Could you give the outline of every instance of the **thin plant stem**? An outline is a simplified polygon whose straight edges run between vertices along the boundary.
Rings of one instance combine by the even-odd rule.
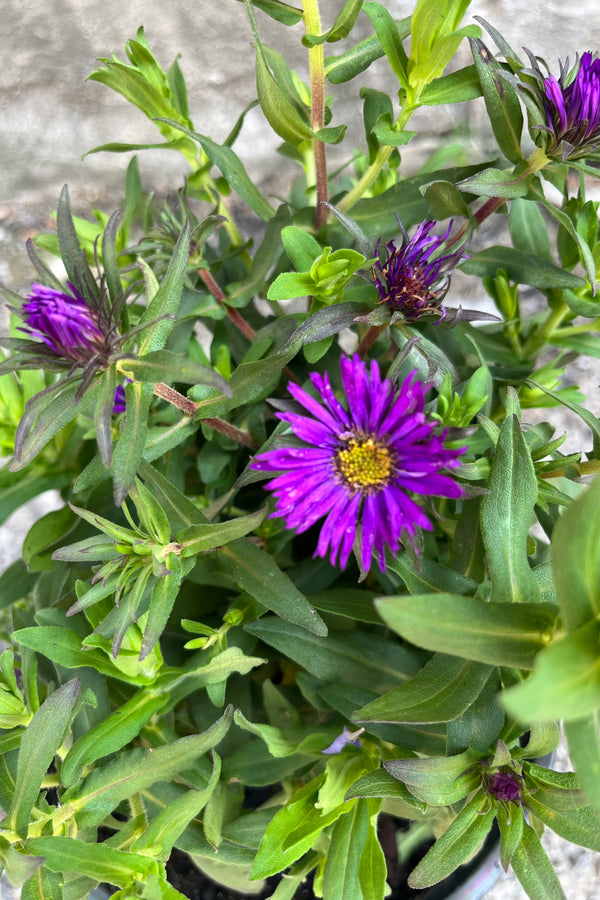
[[[197,272],[199,276],[212,295],[219,303],[225,311],[229,319],[248,340],[252,341],[255,335],[255,331],[245,320],[239,311],[227,305],[225,295],[209,271],[203,268],[199,268]]]
[[[225,436],[230,438],[236,442],[251,449],[256,449],[258,445],[250,435],[233,425],[218,417],[210,417],[202,419],[202,422]],[[154,387],[154,394],[174,406],[188,416],[193,417],[199,408],[197,404],[164,383],[156,383]]]
[[[325,76],[323,44],[317,44],[308,49],[311,96],[311,125],[312,129],[315,133],[324,127],[325,107]],[[319,229],[326,221],[328,214],[328,208],[324,205],[328,198],[328,187],[325,143],[313,137],[312,144],[315,169],[316,203],[315,230]],[[318,0],[303,0],[305,32],[310,35],[321,35],[321,27]]]

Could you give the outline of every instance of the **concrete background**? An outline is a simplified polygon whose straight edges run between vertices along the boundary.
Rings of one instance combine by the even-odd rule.
[[[235,0],[170,0],[2,0],[0,47],[0,280],[15,288],[26,288],[31,275],[22,244],[27,236],[47,227],[63,183],[69,182],[74,209],[88,216],[94,204],[109,212],[118,205],[128,155],[100,154],[80,159],[87,150],[106,141],[158,142],[161,136],[144,116],[107,88],[84,79],[97,66],[96,58],[113,54],[124,60],[124,44],[142,24],[154,53],[166,69],[177,53],[189,86],[191,117],[197,130],[221,142],[239,114],[254,97],[254,52],[244,6]],[[518,52],[524,44],[546,58],[557,73],[556,59],[600,46],[600,8],[597,0],[473,0],[464,24],[478,13],[495,25]],[[294,165],[273,152],[280,140],[269,131],[258,110],[250,112],[236,148],[252,177],[276,193],[286,190]],[[424,113],[425,140],[404,152],[405,172],[414,171],[425,154],[442,140],[451,139],[457,124],[470,130],[467,147],[478,158],[486,141],[482,103]],[[600,900],[600,856],[571,846],[549,833],[544,840],[569,899]],[[379,61],[353,85],[330,88],[335,97],[333,125],[348,121],[358,140],[362,133],[362,113],[357,89],[364,83],[394,92],[392,77],[385,59]],[[144,188],[162,193],[178,187],[186,167],[176,153],[139,153]],[[284,28],[257,11],[258,25],[265,42],[278,47],[303,77],[307,77],[306,54],[300,43],[303,27]],[[18,511],[0,534],[0,564],[16,556],[29,524],[39,515],[39,504],[29,512]],[[525,894],[509,872],[488,896],[491,900],[521,900]],[[320,0],[323,28],[331,25],[344,0]],[[407,0],[388,0],[386,5],[396,19],[409,14],[413,4]],[[597,385],[598,366],[595,361],[584,360],[578,373]],[[361,15],[360,38],[372,33],[368,19]],[[330,49],[337,55],[348,45],[343,42]],[[339,158],[340,151],[333,148],[329,156]],[[0,885],[0,899],[9,896]],[[466,47],[462,62],[470,62]],[[564,753],[560,764],[569,767]]]

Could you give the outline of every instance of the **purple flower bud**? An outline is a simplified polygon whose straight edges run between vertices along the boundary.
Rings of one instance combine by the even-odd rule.
[[[71,284],[67,285],[73,294],[69,294],[35,283],[22,308],[26,327],[19,329],[43,341],[56,355],[74,363],[84,365],[96,354],[106,349],[105,337],[99,327],[96,315],[77,293]]]
[[[392,240],[383,246],[378,239],[375,249],[377,260],[372,271],[375,286],[383,303],[387,303],[391,309],[401,312],[407,320],[416,320],[426,313],[439,312],[444,316],[445,312],[442,302],[450,283],[449,272],[464,255],[460,249],[452,254],[442,255],[438,252],[450,234],[452,221],[442,236],[430,234],[437,223],[433,221],[424,221],[417,229],[412,239],[405,234],[400,248]]]
[[[591,144],[597,143],[600,136],[600,59],[594,57],[591,52],[584,52],[576,70],[575,77],[571,79],[572,73],[567,73],[564,66],[559,80],[550,75],[544,82],[545,87],[547,120],[557,148],[562,142],[573,150],[567,152],[567,157],[575,154],[585,146],[592,150]]]
[[[374,549],[381,569],[385,569],[385,547],[396,553],[403,534],[412,542],[418,527],[431,530],[432,526],[421,506],[414,502],[412,494],[454,498],[463,496],[463,489],[441,470],[458,466],[462,449],[446,449],[443,444],[444,436],[435,433],[436,422],[426,420],[424,409],[427,387],[411,373],[397,391],[393,382],[381,377],[377,362],[372,360],[369,372],[365,363],[357,356],[341,359],[341,381],[346,400],[345,406],[335,396],[327,374],[313,373],[310,378],[321,399],[316,400],[300,387],[291,383],[288,390],[306,411],[307,416],[291,412],[278,413],[278,418],[286,421],[303,444],[270,450],[256,456],[251,465],[252,469],[280,473],[264,487],[273,491],[276,499],[275,515],[285,518],[287,527],[303,532],[325,516],[315,555],[329,558],[334,566],[338,557],[342,568],[346,565],[360,524],[362,567],[368,571]]]
[[[484,776],[484,788],[488,794],[492,795],[497,801],[522,805],[522,797],[523,777],[512,770],[508,772],[497,772],[493,774]]]

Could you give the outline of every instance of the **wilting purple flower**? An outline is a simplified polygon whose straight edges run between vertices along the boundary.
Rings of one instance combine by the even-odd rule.
[[[397,392],[392,381],[381,377],[377,362],[372,360],[369,373],[364,362],[357,356],[341,359],[341,381],[346,400],[345,406],[335,397],[327,374],[314,373],[309,377],[320,396],[320,402],[294,384],[289,385],[290,394],[309,412],[308,416],[290,412],[279,413],[277,417],[289,423],[294,433],[305,444],[267,451],[257,456],[251,464],[254,469],[281,473],[266,485],[276,498],[276,515],[283,517],[288,528],[303,532],[325,516],[315,554],[324,557],[329,553],[331,564],[335,565],[338,554],[341,568],[346,565],[359,527],[363,568],[368,569],[375,548],[381,570],[385,568],[384,552],[386,544],[394,554],[404,533],[412,543],[417,527],[432,530],[432,525],[422,509],[408,494],[418,494],[457,498],[463,495],[461,487],[439,470],[458,466],[462,450],[446,449],[443,445],[444,435],[433,434],[435,423],[427,421],[424,411],[427,386],[409,375]]]
[[[600,59],[593,56],[591,52],[584,52],[574,74],[568,71],[568,60],[561,67],[561,74],[558,80],[551,74],[544,80],[547,122],[557,148],[562,143],[566,144],[567,156],[575,155],[586,146],[589,151],[600,138]]]
[[[34,283],[32,289],[22,307],[26,327],[19,329],[41,340],[59,356],[75,363],[85,364],[93,355],[106,349],[106,342],[94,313],[77,293],[71,284],[68,285],[73,294],[64,293],[58,290]]]
[[[449,271],[463,255],[461,250],[442,256],[438,252],[451,232],[452,221],[442,236],[430,233],[437,223],[433,221],[424,221],[417,229],[413,237],[409,239],[405,231],[401,245],[397,247],[393,240],[384,245],[378,240],[374,249],[377,260],[372,269],[374,283],[382,302],[386,303],[394,310],[401,312],[407,320],[416,320],[426,313],[439,312],[444,316],[445,312],[442,302],[450,283]]]
[[[497,801],[506,803],[511,802],[522,806],[522,799],[523,777],[514,771],[504,772],[499,771],[493,774],[486,775],[484,781],[484,787],[486,792],[494,797]]]

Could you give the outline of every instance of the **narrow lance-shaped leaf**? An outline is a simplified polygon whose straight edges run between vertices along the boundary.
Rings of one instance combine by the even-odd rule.
[[[209,780],[205,788],[201,790],[190,790],[176,799],[159,812],[156,817],[151,820],[148,826],[132,845],[131,849],[136,852],[142,852],[152,850],[152,856],[164,860],[168,858],[174,844],[191,820],[195,818],[206,805],[218,784],[221,771],[221,759],[213,750],[213,769]]]
[[[150,857],[113,848],[105,843],[87,843],[83,840],[55,835],[50,835],[31,839],[25,846],[28,852],[45,856],[45,865],[53,871],[61,873],[73,873],[80,874],[84,872],[98,882],[107,882],[124,888],[140,878],[146,879],[152,874],[158,874],[158,863]]]
[[[177,312],[183,288],[184,280],[189,260],[190,232],[189,223],[186,221],[176,245],[166,273],[156,294],[153,296],[140,319],[139,325],[149,324],[161,318],[156,324],[152,325],[147,336],[140,341],[140,355],[156,350],[162,349],[173,326],[173,320],[163,317],[173,317]]]
[[[553,532],[551,548],[552,572],[564,625],[569,632],[575,630],[600,614],[600,517],[598,513],[600,506],[600,478],[596,478],[591,486],[572,503],[559,520]]]
[[[282,618],[299,625],[317,635],[327,635],[327,627],[315,609],[311,607],[305,596],[295,587],[289,578],[265,552],[245,538],[241,538],[222,548],[220,552],[227,560],[231,569],[232,576],[238,585],[257,600]]]
[[[481,527],[492,584],[492,599],[497,602],[534,602],[539,599],[539,588],[528,562],[527,551],[527,538],[538,493],[536,477],[532,459],[525,443],[517,416],[512,416],[503,423],[495,450],[487,485],[488,492],[481,500]]]
[[[168,781],[192,766],[197,758],[218,744],[229,730],[234,710],[229,706],[223,716],[203,734],[190,735],[163,746],[145,749],[138,748],[126,752],[112,762],[96,769],[80,784],[68,790],[63,797],[63,803],[70,803],[81,827],[97,824],[123,800],[159,781]]]
[[[44,778],[57,750],[60,746],[71,718],[79,690],[80,684],[79,679],[73,679],[60,687],[46,699],[34,714],[22,738],[17,764],[14,794],[7,822],[8,826],[21,835],[26,835],[31,812],[36,801]]]
[[[414,678],[391,690],[355,713],[353,720],[358,722],[373,721],[401,723],[416,722],[432,723],[450,721],[463,713],[478,696],[490,675],[491,667],[481,663],[469,662],[439,653],[430,659]]]
[[[166,704],[168,697],[161,692],[142,689],[135,693],[127,702],[110,714],[108,718],[99,723],[76,740],[68,752],[61,767],[61,781],[67,788],[78,781],[87,765],[119,750],[136,737],[144,726],[158,710]]]
[[[462,810],[409,876],[408,883],[414,888],[422,889],[436,883],[449,875],[460,865],[468,860],[479,847],[491,828],[496,813],[482,793],[478,792]]]
[[[476,598],[443,594],[426,594],[415,596],[391,596],[375,600],[376,608],[386,623],[401,636],[415,644],[429,650],[446,653],[490,664],[532,669],[538,652],[546,647],[551,636],[557,613],[555,605],[546,602],[512,604],[492,603]],[[433,621],[437,627],[430,627]]]
[[[486,107],[499,148],[511,162],[518,163],[522,158],[520,144],[523,119],[519,100],[512,85],[502,77],[500,65],[480,39],[472,38],[470,42],[474,60],[483,90]]]

